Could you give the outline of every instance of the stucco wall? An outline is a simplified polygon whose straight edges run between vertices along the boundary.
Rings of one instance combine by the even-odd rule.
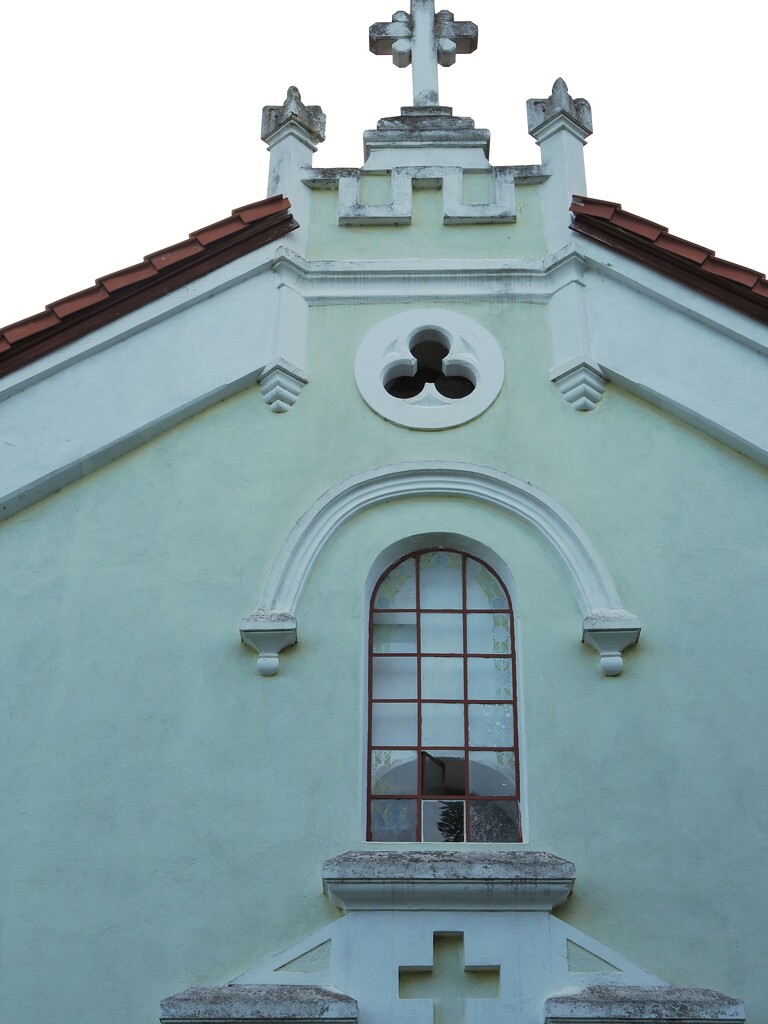
[[[712,987],[747,998],[752,1024],[766,1021],[767,985],[757,961],[766,944],[757,871],[768,851],[758,803],[765,788],[764,611],[756,596],[767,563],[758,509],[764,508],[766,473],[752,462],[614,387],[591,414],[576,413],[548,380],[550,353],[545,307],[492,303],[460,305],[499,338],[507,364],[506,382],[496,403],[478,420],[447,432],[412,432],[387,423],[369,410],[355,388],[352,364],[357,345],[369,327],[405,305],[323,306],[312,310],[308,385],[289,414],[274,416],[254,389],[230,399],[1,525],[0,560],[3,567],[3,806],[11,808],[5,824],[3,986],[7,1024],[46,1019],[142,1024],[156,1020],[159,999],[190,984],[224,981],[334,917],[319,888],[322,860],[361,843],[361,691],[365,578],[379,551],[401,538],[430,530],[465,534],[493,547],[514,576],[530,846],[576,861],[577,890],[561,916],[671,982]],[[284,654],[279,677],[258,677],[253,654],[238,643],[237,621],[254,607],[269,568],[294,521],[321,493],[353,473],[387,463],[443,458],[495,467],[530,481],[564,504],[591,536],[613,573],[626,608],[643,617],[644,633],[619,679],[601,677],[594,652],[580,646],[580,613],[571,582],[552,552],[527,526],[465,499],[400,501],[360,515],[331,543],[311,577],[300,608],[300,643]]]

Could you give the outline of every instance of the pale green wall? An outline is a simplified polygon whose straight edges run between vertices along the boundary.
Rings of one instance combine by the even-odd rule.
[[[313,218],[309,234],[308,255],[310,259],[370,259],[373,252],[377,259],[403,259],[480,258],[484,259],[541,258],[546,254],[538,185],[517,185],[515,189],[517,221],[512,224],[457,225],[443,226],[443,191],[436,189],[415,189],[413,193],[413,216],[411,226],[338,226],[338,191],[314,191],[313,196]],[[367,193],[362,191],[363,201],[387,204],[392,200],[382,189],[387,180],[375,175]],[[471,194],[465,197],[467,202],[477,202],[487,197]]]
[[[550,355],[545,308],[491,302],[458,306],[496,334],[506,355],[507,378],[498,401],[476,422],[444,432],[412,432],[386,423],[367,408],[355,386],[351,361],[364,332],[403,304],[316,308],[311,316],[310,382],[289,414],[275,416],[254,390],[229,400],[2,525],[0,559],[4,571],[1,806],[12,808],[1,832],[12,835],[4,866],[3,995],[6,1024],[43,1020],[151,1024],[161,998],[194,983],[220,983],[327,921],[334,914],[320,892],[321,861],[360,843],[360,708],[364,581],[378,552],[403,536],[441,530],[477,537],[510,565],[515,581],[531,845],[577,862],[577,889],[562,916],[669,981],[717,988],[749,999],[752,1024],[766,1022],[766,979],[758,961],[766,942],[760,870],[768,852],[759,804],[765,791],[764,611],[756,585],[765,578],[765,471],[706,437],[612,387],[593,413],[575,413],[548,379]],[[355,472],[388,463],[422,458],[481,463],[527,479],[565,505],[589,533],[613,572],[626,608],[643,617],[644,633],[619,679],[601,677],[597,657],[579,644],[581,616],[571,582],[551,551],[529,528],[468,500],[405,500],[360,515],[329,546],[310,580],[299,611],[300,645],[285,654],[279,677],[259,678],[254,654],[238,643],[237,620],[255,606],[268,570],[294,521],[323,491]]]

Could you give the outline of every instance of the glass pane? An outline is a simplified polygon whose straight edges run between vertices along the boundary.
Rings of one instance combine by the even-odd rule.
[[[462,574],[462,560],[460,555],[454,552],[434,551],[420,555],[420,603],[422,608],[461,609],[463,605]]]
[[[464,746],[464,704],[456,704],[422,703],[422,746]]]
[[[485,566],[468,557],[466,570],[467,576],[467,607],[478,609],[490,608],[497,609],[504,609],[509,607],[506,596],[499,580]]]
[[[392,569],[378,587],[374,603],[374,608],[415,608],[415,559],[409,558]]]
[[[413,800],[385,800],[371,800],[371,837],[372,841],[393,842],[415,842],[417,837],[417,802]]]
[[[373,750],[371,754],[371,789],[373,793],[379,794],[416,795],[418,782],[416,751],[380,750]]]
[[[519,842],[519,815],[517,801],[472,801],[470,805],[470,840],[476,842]]]
[[[465,754],[461,751],[447,751],[431,750],[422,752],[422,795],[429,796],[464,796],[466,791],[465,762]]]
[[[493,614],[476,613],[467,615],[467,649],[469,653],[484,654],[511,654],[510,615],[501,613]]]
[[[465,805],[463,801],[447,801],[425,800],[422,804],[422,841],[427,842],[463,842],[465,830]]]
[[[417,659],[413,657],[373,657],[373,697],[378,699],[417,698]]]
[[[374,612],[373,617],[373,653],[416,653],[416,613],[398,613]]]
[[[461,613],[425,613],[420,616],[421,632],[421,648],[423,653],[447,653],[462,654],[464,649],[463,640],[463,617]]]
[[[470,754],[469,779],[471,795],[494,796],[516,796],[516,760],[514,751],[475,751]]]
[[[469,746],[474,747],[507,747],[514,745],[514,739],[512,725],[512,705],[482,704],[470,704],[468,708],[469,720]]]
[[[421,688],[422,698],[429,699],[435,699],[439,698],[464,700],[464,658],[436,658],[424,657],[421,661]]]
[[[512,698],[512,668],[511,659],[477,658],[469,658],[468,663],[468,692],[470,700],[503,700]]]
[[[372,745],[379,746],[417,746],[417,704],[396,703],[392,704],[382,704],[372,703]]]

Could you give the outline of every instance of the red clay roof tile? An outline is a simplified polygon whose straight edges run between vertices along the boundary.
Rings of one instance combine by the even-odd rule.
[[[666,229],[662,226],[649,221],[627,212],[620,210],[610,219],[617,226],[636,233],[654,242]]]
[[[204,246],[212,243],[222,238],[226,238],[242,229],[244,221],[238,217],[232,216],[190,234],[194,238]]]
[[[61,322],[59,317],[49,309],[8,326],[3,329],[1,336],[13,346],[26,339]]]
[[[68,315],[90,307],[108,297],[109,292],[104,288],[97,285],[48,304],[46,308],[54,313],[60,320]]]
[[[701,265],[713,254],[713,250],[709,249],[687,240],[677,237],[666,232],[653,240],[659,248]]]
[[[711,249],[670,234],[667,229],[654,222],[622,210],[620,204],[574,195],[570,210],[573,215],[571,228],[642,262],[669,276],[703,292],[768,324],[768,283],[761,272],[717,258]]]
[[[218,268],[287,234],[298,226],[290,213],[290,202],[282,196],[276,196],[239,208],[229,217],[193,232],[188,239],[148,255],[142,262],[100,277],[94,286],[49,304],[43,312],[0,329],[0,376],[9,373],[62,346]]]
[[[121,289],[155,276],[157,272],[154,266],[148,263],[142,262],[131,267],[120,270],[97,279],[96,283],[101,285],[111,294]]]
[[[742,284],[751,289],[758,281],[765,277],[761,273],[737,264],[730,263],[712,255],[703,266],[706,271],[736,283]]]
[[[203,251],[204,246],[194,239],[189,239],[150,254],[145,257],[158,271],[197,254]]]

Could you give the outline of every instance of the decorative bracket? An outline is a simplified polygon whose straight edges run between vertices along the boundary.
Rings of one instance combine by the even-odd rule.
[[[267,677],[276,675],[279,670],[279,654],[285,649],[297,643],[297,622],[294,616],[287,613],[258,610],[242,620],[240,626],[241,641],[259,654],[257,665],[260,674]]]
[[[583,621],[582,641],[597,650],[600,656],[601,671],[607,676],[619,676],[623,670],[623,651],[629,647],[637,644],[641,631],[641,623],[637,617],[623,610],[609,609],[601,609],[589,614]]]
[[[566,400],[578,411],[591,411],[601,399],[604,393],[607,380],[603,375],[599,367],[591,362],[583,360],[564,365],[552,371],[551,380],[556,384]]]
[[[264,367],[258,379],[261,387],[262,396],[273,412],[278,413],[286,412],[294,405],[300,392],[307,383],[307,379],[295,365],[279,357]]]

